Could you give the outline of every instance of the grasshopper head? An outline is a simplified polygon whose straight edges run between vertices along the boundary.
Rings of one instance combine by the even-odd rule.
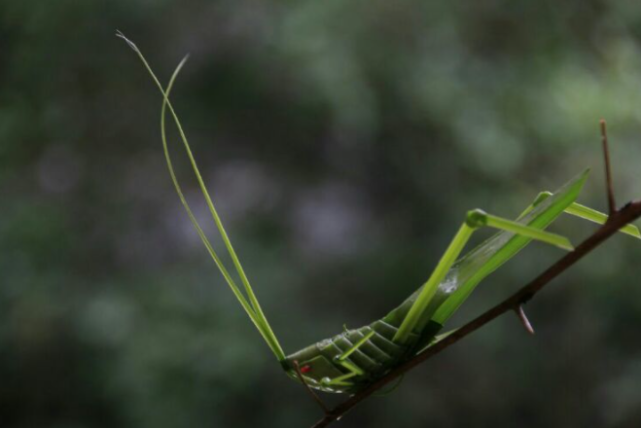
[[[296,364],[304,380],[310,387],[327,392],[335,392],[339,393],[346,392],[351,388],[341,385],[330,385],[331,380],[344,374],[334,363],[333,358],[323,354],[321,344],[314,344],[299,351],[287,357],[282,363],[283,367],[291,378],[300,381],[296,368]]]

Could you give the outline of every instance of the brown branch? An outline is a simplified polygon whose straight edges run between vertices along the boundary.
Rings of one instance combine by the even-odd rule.
[[[616,211],[616,204],[614,195],[612,175],[608,140],[606,123],[604,119],[600,119],[600,124],[603,152],[605,165],[606,181],[606,185],[608,202],[608,206],[610,215]]]
[[[330,411],[319,396],[313,390],[306,381],[301,371],[298,361],[294,361],[293,363],[295,371],[299,379],[306,389],[308,393],[321,408],[326,415],[330,414]]]
[[[516,310],[524,303],[531,299],[554,279],[567,270],[614,234],[625,225],[641,217],[641,200],[627,204],[622,210],[614,210],[608,222],[600,228],[572,251],[568,253],[536,278],[513,295],[463,326],[418,355],[398,366],[329,412],[312,427],[319,428],[326,427],[340,418],[358,404],[389,383],[435,355],[443,351],[505,313]]]

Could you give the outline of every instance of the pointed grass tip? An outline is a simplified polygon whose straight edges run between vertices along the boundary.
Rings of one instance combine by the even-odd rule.
[[[631,224],[627,224],[627,225],[621,228],[620,231],[629,235],[637,239],[641,239],[641,233],[636,225]]]
[[[564,238],[564,240],[559,242],[557,245],[558,247],[562,249],[570,252],[575,250],[575,248],[571,242],[566,238]]]
[[[122,39],[127,43],[129,47],[135,51],[138,51],[138,49],[136,45],[123,34],[120,30],[116,30],[115,34],[116,36],[117,37]]]

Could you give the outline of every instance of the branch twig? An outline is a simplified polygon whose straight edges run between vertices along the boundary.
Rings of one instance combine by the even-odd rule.
[[[308,393],[321,408],[327,416],[330,412],[330,411],[321,399],[308,384],[304,378],[299,365],[298,361],[294,361],[294,368],[299,379],[304,386]]]
[[[600,123],[603,151],[605,165],[606,181],[606,185],[608,202],[609,214],[612,215],[616,210],[616,204],[614,195],[613,184],[611,169],[611,164],[610,160],[609,147],[607,135],[607,128],[605,120],[601,118]]]
[[[334,408],[312,427],[319,428],[327,427],[375,392],[398,377],[453,345],[459,341],[505,313],[510,311],[517,310],[524,303],[531,299],[554,279],[567,270],[613,235],[624,226],[641,217],[641,200],[626,204],[621,210],[614,210],[609,221],[584,241],[573,251],[568,253],[536,278],[513,295],[466,324],[422,353],[405,362],[386,374],[381,378]]]

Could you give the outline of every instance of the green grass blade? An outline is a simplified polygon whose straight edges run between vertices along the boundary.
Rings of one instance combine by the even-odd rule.
[[[356,343],[347,351],[341,355],[340,354],[339,361],[343,361],[345,360],[353,353],[357,350],[377,333],[374,330],[367,334]]]
[[[274,338],[270,337],[268,329],[265,328],[265,320],[263,320],[254,312],[245,298],[240,291],[207,238],[192,211],[187,201],[177,180],[169,152],[167,141],[165,121],[167,104],[166,100],[168,98],[176,78],[188,57],[183,59],[174,72],[166,89],[166,98],[162,105],[161,116],[161,135],[165,157],[172,181],[182,203],[189,217],[197,232],[212,258],[223,275],[228,284],[246,312],[261,334],[274,354],[281,360],[278,351],[279,347],[276,340],[274,344]]]
[[[446,282],[457,283],[457,290],[441,304],[431,320],[442,325],[453,315],[481,281],[515,255],[530,242],[531,238],[504,231],[496,234],[468,253],[455,264],[448,274]],[[589,174],[588,169],[565,185],[551,196],[541,199],[520,221],[531,228],[544,229],[560,215],[569,206],[576,200]]]
[[[573,203],[564,211],[567,213],[584,219],[599,224],[603,224],[607,221],[608,217],[607,215],[591,208],[577,203]],[[641,233],[638,228],[638,227],[632,224],[629,224],[620,229],[620,232],[627,234],[638,239],[641,239]]]
[[[474,230],[464,222],[445,252],[428,280],[423,286],[414,303],[393,338],[394,343],[406,343],[411,333],[417,325],[426,308],[434,296],[439,286],[444,279],[453,264],[470,237]]]
[[[220,218],[207,189],[181,124],[175,112],[171,103],[167,101],[168,107],[174,119],[187,154],[208,207],[213,219],[236,269],[254,310],[265,323],[265,327],[273,334],[260,305],[251,286]],[[149,65],[141,52],[134,43],[130,41],[121,33],[117,35],[124,39],[129,45],[141,58],[145,66],[151,74],[157,86],[164,95],[162,86],[151,70]]]
[[[574,248],[567,238],[557,234],[552,233],[498,217],[488,214],[486,224],[488,226],[500,229],[553,245],[566,250],[572,251]]]
[[[168,93],[185,61],[181,62],[172,76],[166,93],[143,55],[136,45],[125,37],[122,33],[118,32],[117,36],[123,39],[138,55],[163,96],[163,102],[161,118],[161,130],[165,155],[173,183],[185,208],[201,239],[237,298],[258,329],[277,358],[282,361],[286,358],[275,335],[261,309],[228,237],[207,190],[192,153],[187,139],[179,119],[168,97]],[[175,175],[169,154],[166,140],[165,123],[166,108],[168,108],[175,122],[196,176],[211,213],[244,285],[249,298],[249,303],[244,297],[224,266],[203,232],[184,197]]]

